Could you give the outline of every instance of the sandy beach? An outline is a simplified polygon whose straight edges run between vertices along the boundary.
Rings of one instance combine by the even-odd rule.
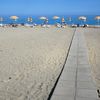
[[[0,28],[0,100],[46,100],[61,70],[64,63],[67,52],[74,32],[74,28],[53,28],[55,27],[47,28],[25,28],[21,27],[15,28],[8,27],[10,28]]]
[[[84,32],[85,37],[87,45],[88,50],[89,60],[91,67],[92,76],[95,84],[97,87],[98,88],[100,89],[100,28],[87,28],[83,30],[80,31]]]

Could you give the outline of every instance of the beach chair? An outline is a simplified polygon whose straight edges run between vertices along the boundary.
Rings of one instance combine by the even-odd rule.
[[[56,27],[61,28],[61,24],[57,23],[56,26]]]
[[[23,26],[30,27],[34,27],[34,25],[32,24],[27,24],[27,23]]]
[[[52,26],[50,25],[46,25],[47,28],[50,28]]]
[[[46,28],[46,25],[44,24],[40,26],[43,28]]]

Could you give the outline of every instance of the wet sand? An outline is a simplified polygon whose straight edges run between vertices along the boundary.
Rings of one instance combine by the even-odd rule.
[[[55,27],[47,28],[23,28],[19,27],[17,28],[0,28],[0,100],[46,100],[61,70],[64,63],[67,52],[74,32],[74,28],[53,28]]]

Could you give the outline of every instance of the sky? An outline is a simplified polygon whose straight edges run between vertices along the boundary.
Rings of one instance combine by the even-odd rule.
[[[100,15],[100,0],[0,0],[0,15],[16,15],[14,14],[19,15],[55,15],[59,14],[64,15],[75,15],[79,14],[78,15],[82,14],[89,15]]]

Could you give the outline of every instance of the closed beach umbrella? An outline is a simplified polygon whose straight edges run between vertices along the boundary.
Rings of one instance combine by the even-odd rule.
[[[33,18],[31,17],[29,17],[28,16],[27,21],[31,23],[32,21],[33,23]]]
[[[65,22],[65,19],[63,18],[62,17],[61,22]]]
[[[61,20],[61,24],[65,25],[65,21],[64,16]]]
[[[4,19],[2,18],[4,17],[0,17],[0,22],[2,23]]]
[[[99,26],[100,16],[96,16],[95,19],[96,20],[97,20]]]
[[[77,19],[81,20],[81,25],[82,23],[83,20],[85,22],[87,18],[85,16],[81,16]]]

